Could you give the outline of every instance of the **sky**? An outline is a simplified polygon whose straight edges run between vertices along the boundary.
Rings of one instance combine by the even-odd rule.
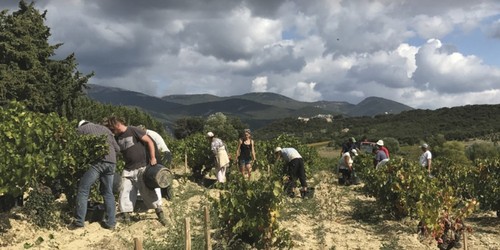
[[[62,58],[74,52],[82,73],[95,72],[89,83],[132,90],[159,97],[177,94],[211,94],[219,96],[230,96],[253,92],[273,92],[301,101],[344,101],[355,104],[371,96],[381,97],[421,109],[433,109],[474,104],[500,104],[500,0],[494,0],[218,0],[39,0],[34,3],[37,9],[47,11],[46,23],[51,29],[50,44],[65,43],[55,53]],[[17,10],[18,0],[0,0],[0,9]]]

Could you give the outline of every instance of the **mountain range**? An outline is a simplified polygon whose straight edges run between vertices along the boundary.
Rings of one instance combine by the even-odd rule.
[[[352,104],[347,102],[331,101],[303,102],[295,100],[279,94],[267,92],[256,92],[239,95],[224,97],[206,94],[180,95],[169,95],[162,97],[156,97],[137,92],[118,88],[108,87],[92,84],[88,84],[87,94],[90,98],[103,103],[138,107],[148,112],[156,118],[170,125],[178,119],[183,117],[196,116],[204,117],[217,112],[222,112],[227,115],[239,117],[244,122],[255,128],[263,126],[275,120],[290,117],[313,117],[320,114],[326,115],[354,117],[363,116],[374,116],[382,114],[397,114],[403,111],[413,110],[413,108],[397,102],[378,97],[369,97],[357,104]]]

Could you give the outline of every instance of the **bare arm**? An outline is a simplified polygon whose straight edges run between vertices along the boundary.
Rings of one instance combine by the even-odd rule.
[[[345,155],[344,157],[343,155],[345,166],[347,166],[350,170],[352,169],[352,165],[350,163],[349,165],[350,157],[349,155]]]
[[[143,135],[145,136],[141,137],[141,140],[147,144],[150,156],[150,164],[152,165],[156,165],[157,163],[156,157],[155,154],[155,150],[154,143],[148,135]]]
[[[238,144],[236,152],[236,158],[237,160],[240,154],[240,149],[242,142],[242,141],[240,138],[238,141]]]
[[[428,171],[430,175],[431,172],[431,167],[432,159],[427,159],[428,163],[427,166],[428,164]]]
[[[256,159],[255,152],[254,142],[255,141],[251,140],[252,148],[252,153],[253,161],[257,160]]]

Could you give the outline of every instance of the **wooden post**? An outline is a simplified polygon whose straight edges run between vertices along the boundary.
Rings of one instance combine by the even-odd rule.
[[[142,239],[140,238],[134,238],[134,250],[143,250],[142,241]]]
[[[207,206],[204,207],[204,211],[205,217],[204,215],[205,233],[205,240],[206,244],[205,246],[205,250],[211,250],[212,248],[211,244],[210,231],[210,226],[209,211]]]
[[[467,237],[466,230],[467,232],[466,228],[464,228],[463,233],[463,244],[464,250],[468,250],[467,241]]]
[[[190,226],[190,218],[185,218],[185,249],[187,250],[191,250],[191,243]]]
[[[187,152],[185,152],[185,174],[187,177],[188,173],[188,161]]]

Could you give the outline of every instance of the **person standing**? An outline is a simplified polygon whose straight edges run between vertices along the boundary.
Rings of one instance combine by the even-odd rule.
[[[214,133],[212,132],[208,132],[207,137],[210,142],[210,148],[214,155],[216,160],[215,165],[216,163],[216,171],[217,181],[223,183],[226,181],[226,171],[229,166],[230,160],[229,162],[229,157],[227,153],[226,146],[222,140],[216,137]]]
[[[276,147],[274,151],[276,155],[277,160],[283,159],[285,161],[288,178],[288,182],[286,185],[286,191],[289,196],[294,197],[295,195],[293,189],[295,188],[297,177],[301,184],[300,194],[304,199],[308,189],[307,188],[306,176],[305,171],[303,158],[296,149],[291,147],[287,148]]]
[[[119,146],[125,161],[125,166],[122,175],[122,183],[119,198],[119,206],[120,210],[124,215],[125,220],[129,220],[130,213],[134,211],[135,204],[137,200],[137,195],[139,191],[146,207],[155,210],[159,220],[165,226],[167,223],[161,207],[161,199],[154,190],[147,187],[144,180],[144,174],[147,164],[153,166],[157,164],[155,149],[155,143],[143,130],[133,126],[126,126],[123,119],[116,117],[110,117],[107,121],[107,126],[115,135],[116,141]]]
[[[347,152],[351,151],[353,149],[357,149],[356,141],[354,137],[350,137],[347,142],[343,143],[342,146],[341,155],[342,155]]]
[[[161,164],[168,167],[170,164],[172,156],[170,151],[161,135],[155,131],[147,129],[144,125],[140,125],[137,127],[145,131],[148,136],[155,142],[156,148],[159,151],[154,151],[159,154],[160,160],[160,164]],[[162,192],[161,188],[155,188],[155,191],[158,197],[158,205],[161,206],[162,202],[161,198],[162,196]],[[170,199],[172,198],[171,195],[171,186],[164,191],[167,192],[166,196]]]
[[[108,153],[101,159],[92,164],[82,177],[79,182],[76,198],[76,206],[75,221],[70,225],[70,229],[74,229],[84,227],[84,223],[87,212],[88,199],[91,187],[100,178],[101,190],[104,200],[105,209],[107,216],[107,220],[102,222],[102,226],[107,229],[114,229],[116,224],[115,215],[116,212],[115,201],[113,193],[113,181],[116,164],[116,154],[120,149],[115,140],[112,133],[107,127],[84,120],[82,120],[78,123],[77,130],[78,134],[83,134],[99,136],[105,136],[108,149]]]
[[[348,185],[353,184],[353,177],[352,175],[354,170],[353,163],[353,157],[358,155],[357,150],[355,149],[351,149],[350,151],[343,153],[340,159],[339,160],[338,167],[340,176],[339,177],[339,184],[343,184]]]
[[[139,125],[138,128],[140,128],[145,131],[147,135],[151,137],[156,144],[157,147],[161,155],[160,156],[160,162],[164,165],[168,167],[170,165],[172,158],[172,154],[161,135],[155,131],[148,129],[143,125]]]
[[[243,138],[239,139],[236,153],[236,157],[238,160],[239,165],[239,169],[243,176],[246,177],[248,176],[248,179],[250,179],[252,170],[252,163],[256,160],[255,153],[254,142],[252,138],[250,129],[245,129]]]
[[[419,161],[420,159],[420,164],[422,167],[427,169],[429,175],[431,174],[432,156],[432,154],[429,149],[429,145],[425,143],[420,146],[420,147],[423,153],[421,155]]]

